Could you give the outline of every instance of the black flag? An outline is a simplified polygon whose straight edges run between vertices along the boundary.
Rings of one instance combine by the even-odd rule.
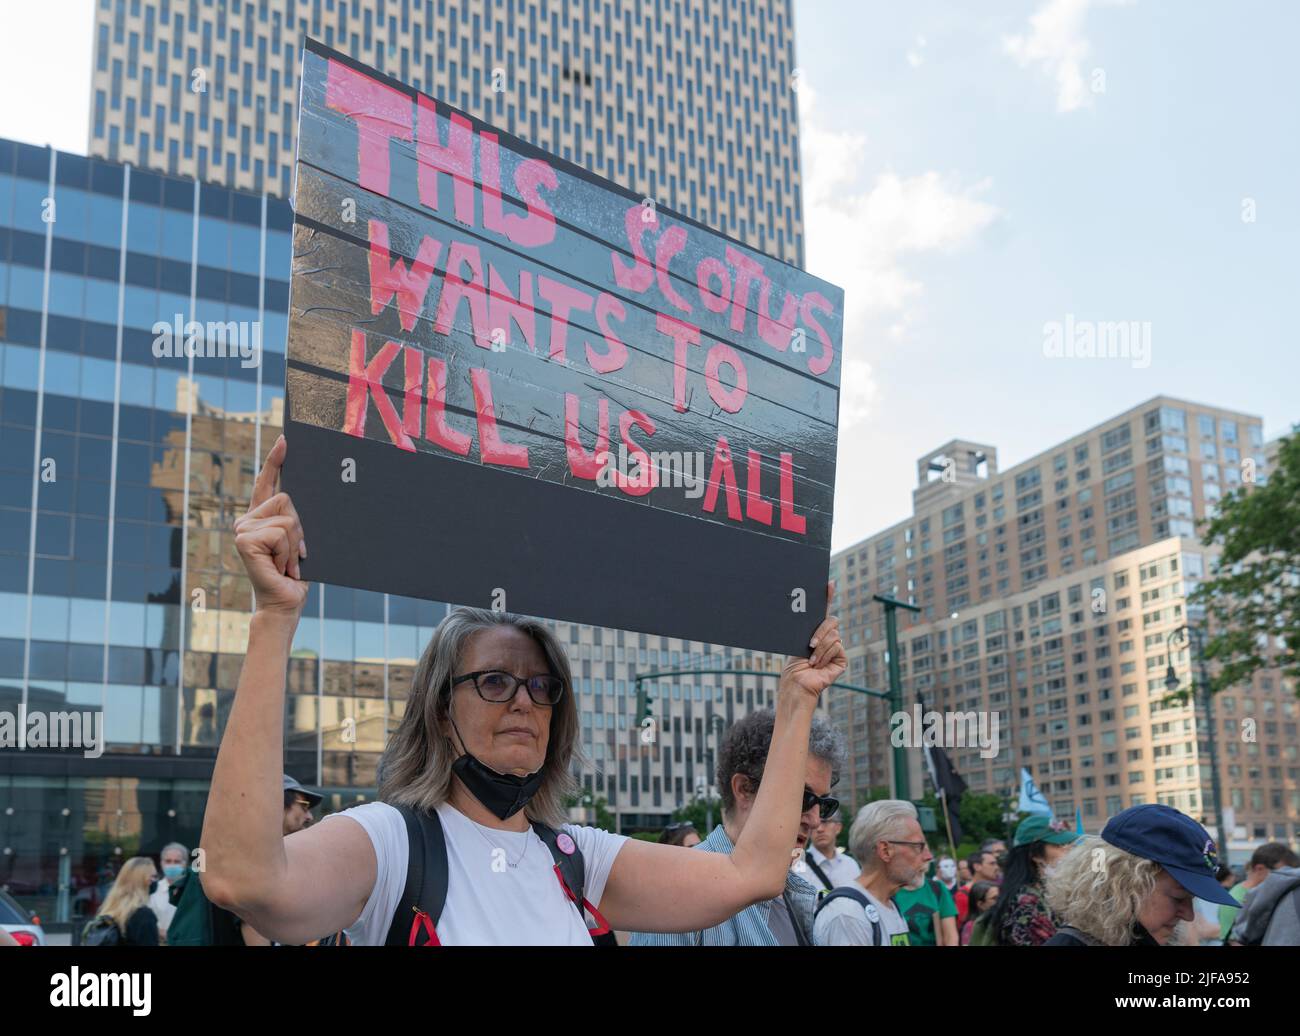
[[[943,749],[937,746],[925,745],[923,740],[923,752],[930,776],[937,793],[942,792],[942,798],[946,800],[949,828],[953,845],[959,844],[962,839],[962,832],[958,816],[960,801],[968,787]],[[918,700],[924,713],[924,703],[918,694]]]

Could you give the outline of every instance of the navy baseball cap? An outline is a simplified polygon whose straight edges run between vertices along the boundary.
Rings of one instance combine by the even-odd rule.
[[[1241,906],[1214,878],[1218,867],[1217,848],[1205,829],[1190,817],[1171,807],[1158,804],[1132,806],[1111,818],[1100,834],[1104,841],[1132,854],[1162,865],[1185,890],[1204,900],[1226,906]]]

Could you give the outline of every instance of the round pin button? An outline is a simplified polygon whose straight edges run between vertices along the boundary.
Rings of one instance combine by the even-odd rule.
[[[561,852],[567,855],[572,855],[576,850],[576,846],[573,840],[567,833],[561,832],[557,837],[557,845]]]

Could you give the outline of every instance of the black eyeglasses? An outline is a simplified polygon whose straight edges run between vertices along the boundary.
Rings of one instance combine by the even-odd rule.
[[[693,822],[677,822],[668,825],[663,829],[667,832],[674,832],[679,830],[688,829],[694,830],[694,826]]]
[[[924,852],[928,843],[924,841],[885,840],[889,844],[895,844],[908,846],[918,853]]]
[[[471,672],[455,678],[451,682],[452,687],[471,679],[479,696],[486,701],[499,704],[513,700],[520,686],[525,687],[532,701],[539,706],[554,706],[563,695],[564,683],[560,678],[549,674],[520,678],[508,672],[497,670]]]
[[[836,815],[840,805],[839,799],[829,796],[820,796],[806,787],[803,794],[802,812],[807,812],[816,804],[819,808],[819,815],[822,820],[827,820]]]

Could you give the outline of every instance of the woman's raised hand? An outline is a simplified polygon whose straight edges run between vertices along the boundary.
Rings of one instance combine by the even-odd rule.
[[[847,655],[841,638],[838,619],[829,615],[817,628],[810,643],[811,653],[808,658],[790,658],[782,672],[781,683],[782,687],[794,687],[818,698],[823,691],[841,677],[847,668]],[[833,594],[833,584],[827,584],[827,600],[828,610]]]
[[[302,527],[288,494],[277,491],[280,473],[287,450],[287,442],[282,434],[274,444],[256,481],[248,511],[234,523],[236,546],[252,584],[258,611],[282,613],[296,620],[307,598],[308,584],[301,580],[299,561],[307,556]]]

